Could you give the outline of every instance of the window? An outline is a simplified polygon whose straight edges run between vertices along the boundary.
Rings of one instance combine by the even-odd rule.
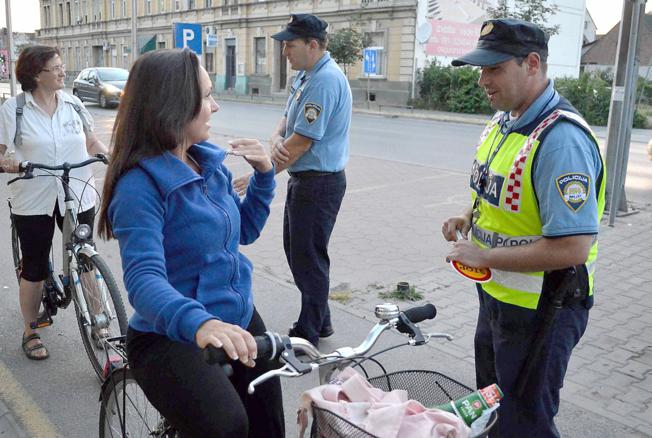
[[[205,7],[207,8],[211,8],[212,6],[212,0],[205,0]]]
[[[58,7],[59,14],[58,19],[58,24],[59,26],[63,26],[63,4],[59,2]]]
[[[369,37],[370,41],[369,47],[365,48],[368,50],[373,50],[375,53],[375,70],[368,75],[372,77],[377,76],[385,76],[385,51],[384,47],[385,43],[385,32],[370,32],[366,34]],[[363,66],[362,76],[366,76]]]
[[[152,13],[151,0],[146,0],[146,15],[151,15]]]
[[[66,2],[66,14],[67,20],[66,24],[69,25],[73,24],[72,23],[72,17],[71,6],[70,2]]]
[[[194,10],[196,6],[196,1],[194,0],[188,0],[188,10]]]
[[[164,13],[165,11],[165,0],[159,0],[158,5],[158,12],[160,13]]]
[[[74,67],[76,70],[80,70],[81,68],[81,49],[79,46],[75,48],[75,55],[76,59],[75,62]]]
[[[213,73],[214,71],[214,54],[211,52],[207,52],[205,48],[204,54],[205,64],[205,68],[208,73]]]
[[[111,0],[110,7],[110,18],[112,19],[116,18],[115,9],[115,0]]]
[[[123,66],[121,66],[125,69],[129,69],[129,57],[130,47],[126,45],[122,45],[122,60]]]
[[[266,37],[254,37],[254,48],[255,64],[254,62],[255,69],[254,74],[266,74]]]
[[[180,9],[180,0],[174,0],[175,10],[175,11],[179,11]]]
[[[122,0],[122,16],[124,19],[127,15],[127,9],[126,0]]]
[[[50,15],[50,6],[48,5],[43,7],[43,12],[44,18],[45,28],[49,28],[51,26]]]
[[[166,48],[166,42],[164,41],[161,41],[157,42],[157,47],[158,49],[162,49]]]

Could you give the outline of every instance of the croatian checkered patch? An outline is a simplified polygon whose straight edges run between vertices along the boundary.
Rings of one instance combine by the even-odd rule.
[[[520,211],[520,203],[522,191],[522,183],[523,173],[526,167],[526,162],[531,151],[534,143],[545,129],[557,119],[561,116],[560,111],[556,110],[543,120],[533,131],[528,138],[525,144],[519,152],[515,160],[507,180],[507,184],[504,207],[507,211],[516,212]]]
[[[587,175],[579,173],[567,173],[556,178],[556,184],[561,197],[564,202],[569,208],[575,212],[579,211],[586,202],[588,198],[591,184],[590,177]]]

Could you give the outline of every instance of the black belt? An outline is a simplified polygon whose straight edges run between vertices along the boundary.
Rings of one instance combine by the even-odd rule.
[[[302,171],[294,172],[288,171],[288,173],[291,177],[298,178],[308,178],[324,176],[333,175],[339,174],[344,171],[330,172],[321,171],[313,170]]]

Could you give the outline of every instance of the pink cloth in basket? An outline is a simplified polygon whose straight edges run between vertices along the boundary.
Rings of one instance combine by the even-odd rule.
[[[369,433],[381,438],[468,438],[471,430],[457,416],[441,410],[425,408],[421,403],[408,399],[407,392],[403,390],[383,391],[370,385],[364,377],[350,367],[343,370],[337,377],[337,383],[323,385],[310,389],[302,394],[298,414],[299,436],[303,438],[308,424],[308,416],[312,414],[311,404],[339,415]],[[345,429],[340,435],[346,436]]]

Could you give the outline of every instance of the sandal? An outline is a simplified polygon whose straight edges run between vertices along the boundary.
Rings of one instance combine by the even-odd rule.
[[[39,342],[31,346],[26,346],[30,341],[37,340],[41,340],[40,334],[36,333],[26,336],[23,332],[22,344],[22,348],[27,358],[31,360],[45,360],[50,356],[48,351],[42,342]],[[34,352],[41,349],[45,350],[45,355],[35,355]]]

